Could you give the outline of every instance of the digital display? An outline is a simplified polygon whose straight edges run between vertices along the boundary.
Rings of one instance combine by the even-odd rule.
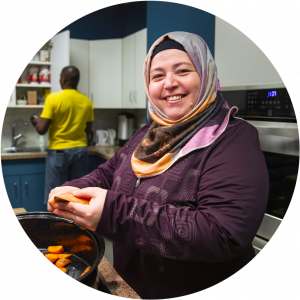
[[[278,94],[277,93],[276,91],[269,91],[267,97],[274,97]]]
[[[275,120],[284,119],[287,121],[296,122],[296,118],[292,103],[288,93],[285,88],[276,88],[272,87],[267,89],[245,90],[221,91],[224,98],[228,102],[229,106],[237,106],[239,109],[238,116],[247,119],[257,120],[261,119],[270,120]]]

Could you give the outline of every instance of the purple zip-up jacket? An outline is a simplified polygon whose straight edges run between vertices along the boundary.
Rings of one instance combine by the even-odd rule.
[[[251,125],[241,119],[231,119],[225,131],[208,147],[194,151],[178,160],[170,169],[155,177],[141,179],[139,184],[131,166],[131,155],[149,128],[150,123],[138,131],[112,158],[84,177],[63,184],[80,188],[91,187],[100,187],[108,190],[101,219],[96,230],[98,234],[114,241],[114,266],[122,278],[143,298],[154,299],[175,297],[185,295],[205,289],[229,277],[248,263],[255,256],[251,243],[258,229],[264,214],[268,197],[269,185],[268,174],[263,154],[260,148],[257,130]]]

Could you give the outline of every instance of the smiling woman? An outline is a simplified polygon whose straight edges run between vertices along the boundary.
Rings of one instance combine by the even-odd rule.
[[[145,61],[144,70],[144,81],[148,99],[148,118],[150,122],[138,131],[115,156],[89,174],[79,179],[70,181],[52,191],[49,196],[48,209],[58,215],[72,220],[114,241],[114,266],[123,279],[143,298],[154,299],[177,297],[203,290],[224,280],[245,266],[255,256],[251,243],[259,227],[265,211],[268,195],[268,175],[264,158],[259,143],[257,130],[245,121],[234,117],[237,107],[230,108],[222,96],[213,57],[203,39],[194,34],[183,32],[173,32],[160,37],[151,47]],[[51,204],[54,196],[61,193],[72,193],[78,197],[91,199],[89,205],[74,203],[57,203],[54,208]]]
[[[201,82],[200,78],[193,64],[186,53],[177,49],[167,49],[157,54],[153,59],[151,65],[149,91],[153,102],[171,121],[179,120],[192,110],[198,98],[200,92]]]

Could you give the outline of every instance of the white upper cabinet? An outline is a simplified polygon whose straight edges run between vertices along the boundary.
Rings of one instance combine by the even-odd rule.
[[[89,97],[93,103],[95,108],[126,108],[130,109],[137,108],[146,108],[146,96],[143,79],[143,68],[144,62],[147,52],[147,30],[146,28],[121,39],[91,40],[70,39],[70,31],[64,31],[54,36],[51,40],[50,62],[43,62],[35,61],[28,63],[35,65],[47,65],[51,70],[51,85],[17,84],[9,101],[8,106],[16,107],[17,89],[25,93],[28,88],[41,90],[46,89],[51,87],[51,92],[56,92],[61,90],[60,81],[60,75],[63,68],[71,64],[80,70],[80,78],[78,86],[78,91]],[[26,79],[27,73],[24,71],[22,76]]]
[[[122,108],[122,39],[110,39],[108,40],[95,40],[89,42],[89,66],[90,98],[93,102],[95,108]]]
[[[77,88],[79,92],[89,97],[89,41],[87,40],[75,39],[70,39],[70,65],[74,66],[79,69],[80,73],[80,78],[79,83]]]
[[[54,36],[51,40],[52,44],[50,56],[51,62],[51,92],[54,92],[61,91],[60,80],[60,74],[63,68],[69,65],[70,65],[70,31],[66,30]]]
[[[226,87],[252,85],[268,83],[282,83],[282,80],[273,65],[261,50],[249,38],[236,28],[220,18],[216,17],[215,20],[215,60],[218,70],[218,77],[220,81],[221,88]]]
[[[147,28],[144,29],[139,31],[135,33],[135,93],[134,97],[135,104],[135,108],[146,108],[146,94],[144,84],[143,69],[144,63],[147,53]]]
[[[122,80],[123,78],[122,87],[122,102],[123,108],[134,108],[134,97],[135,75],[135,59],[134,55],[135,51],[135,34],[132,34],[122,39],[123,50],[122,57]]]
[[[123,45],[122,66],[123,82],[122,93],[123,99],[122,103],[124,108],[146,108],[146,96],[143,79],[143,67],[145,59],[147,52],[147,29],[143,29],[133,34],[123,38]]]

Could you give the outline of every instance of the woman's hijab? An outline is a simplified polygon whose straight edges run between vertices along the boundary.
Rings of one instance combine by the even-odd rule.
[[[213,58],[207,45],[203,39],[195,34],[184,32],[172,32],[162,36],[154,42],[146,57],[144,65],[144,81],[146,92],[148,99],[148,119],[153,121],[148,131],[133,153],[131,161],[132,167],[137,177],[142,178],[155,176],[164,172],[180,158],[194,150],[205,147],[212,143],[226,128],[229,118],[228,114],[229,108],[219,92],[220,88],[219,81],[217,77],[217,68]],[[199,95],[193,109],[184,116],[178,120],[170,120],[153,102],[150,95],[149,90],[151,59],[154,50],[166,37],[181,44],[191,60],[201,80],[201,86]],[[208,122],[218,114],[222,121],[227,118],[226,125],[215,127],[205,130],[211,124]]]
[[[219,82],[217,76],[217,69],[214,60],[206,43],[202,38],[195,34],[184,32],[171,32],[163,36],[156,40],[150,49],[144,63],[144,82],[148,100],[148,117],[162,125],[169,125],[184,121],[206,109],[214,100],[216,96],[216,92],[220,90]],[[194,107],[187,115],[180,119],[175,121],[169,120],[163,112],[156,107],[151,98],[149,91],[151,57],[154,50],[167,36],[170,39],[174,40],[183,46],[192,62],[201,80],[201,89],[198,98]]]

